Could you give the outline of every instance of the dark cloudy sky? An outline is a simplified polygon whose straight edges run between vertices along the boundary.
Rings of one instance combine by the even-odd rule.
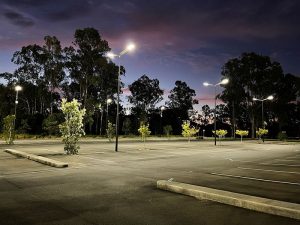
[[[285,73],[292,73],[300,77],[300,0],[294,0],[191,0],[31,0],[0,0],[0,72],[13,71],[15,66],[10,62],[13,52],[28,44],[37,43],[41,44],[45,35],[56,35],[64,46],[70,45],[73,40],[74,31],[78,28],[91,27],[98,29],[102,37],[108,41],[112,49],[118,52],[130,41],[134,41],[138,45],[135,53],[123,57],[122,63],[127,70],[127,74],[123,81],[127,85],[145,73],[152,78],[158,78],[161,83],[161,87],[167,91],[173,87],[176,80],[182,80],[197,91],[198,98],[203,99],[200,104],[206,103],[206,98],[210,98],[212,91],[202,86],[203,81],[217,82],[219,80],[221,67],[228,59],[239,56],[242,52],[251,51],[271,56],[275,60],[281,63]]]

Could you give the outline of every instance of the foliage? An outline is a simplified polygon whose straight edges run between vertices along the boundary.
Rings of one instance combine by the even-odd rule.
[[[243,136],[248,136],[249,132],[248,130],[236,130],[236,132],[235,133],[241,137],[241,143],[242,141]]]
[[[43,130],[44,130],[50,135],[59,135],[60,131],[59,128],[59,124],[61,124],[64,120],[64,115],[61,113],[52,113],[54,114],[50,114],[47,118],[43,120]]]
[[[190,142],[190,138],[195,135],[196,135],[196,134],[199,130],[191,126],[190,127],[190,123],[189,121],[185,121],[184,123],[183,121],[182,128],[182,134],[183,136],[188,138],[188,142]]]
[[[67,100],[63,98],[62,102],[61,109],[64,114],[65,118],[65,122],[63,122],[60,126],[59,124],[60,131],[62,135],[65,145],[64,149],[67,154],[77,154],[80,147],[77,143],[80,137],[85,134],[85,133],[83,129],[83,118],[85,114],[85,109],[80,109],[80,103],[75,99],[71,102],[67,102]]]
[[[162,100],[163,91],[159,86],[159,81],[156,79],[151,79],[146,75],[142,75],[139,79],[135,81],[130,85],[129,84],[129,89],[131,93],[131,96],[127,96],[130,103],[134,105],[136,109],[133,110],[140,113],[136,114],[140,117],[140,121],[145,122],[146,120],[146,116],[148,112],[150,109],[154,109],[155,105]]]
[[[164,135],[165,133],[167,137],[170,138],[170,134],[172,133],[173,129],[171,125],[167,125],[163,127]]]
[[[279,132],[277,136],[277,137],[280,141],[284,141],[288,139],[288,137],[286,133],[287,132],[281,131],[283,132]]]
[[[175,87],[171,90],[170,95],[167,97],[171,100],[167,102],[167,106],[172,109],[180,109],[180,113],[181,119],[188,119],[188,110],[193,109],[193,104],[197,104],[199,102],[196,100],[192,98],[196,96],[195,90],[191,89],[185,82],[180,81],[176,81],[175,83]]]
[[[26,133],[31,129],[28,123],[28,119],[22,119],[21,121],[21,125],[18,129],[17,132],[20,133]]]
[[[14,127],[15,119],[15,115],[7,115],[3,120],[3,125],[4,123],[3,130],[3,135],[5,140],[7,144],[13,144],[15,137],[15,131]]]
[[[227,130],[219,129],[220,130],[216,130],[216,134],[219,138],[224,137],[225,137],[225,135],[229,132]],[[215,133],[215,131],[211,131],[213,132],[214,135]]]
[[[142,141],[144,142],[146,141],[146,137],[150,135],[151,133],[151,131],[149,129],[149,124],[141,124],[140,128],[138,130],[139,134],[140,133]]]
[[[258,132],[257,130],[256,133],[259,137],[260,138],[264,135],[268,134],[268,130],[267,129],[259,128]]]
[[[128,117],[124,119],[123,123],[122,130],[125,134],[126,135],[128,135],[130,133],[131,129],[131,124],[132,126],[130,118],[129,119]]]
[[[115,125],[110,122],[109,121],[107,126],[106,133],[109,140],[109,142],[111,142],[113,137],[114,137],[116,131],[115,129]]]

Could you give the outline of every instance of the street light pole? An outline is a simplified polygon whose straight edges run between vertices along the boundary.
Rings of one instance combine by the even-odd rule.
[[[254,101],[260,101],[262,104],[262,128],[265,129],[264,116],[264,101],[268,100],[272,100],[275,98],[271,95],[266,98],[262,99],[258,99],[254,97],[253,100]],[[264,141],[264,135],[263,137],[263,143]]]
[[[108,123],[109,119],[108,121],[109,110],[109,106],[108,108],[109,105],[112,101],[112,99],[108,98],[106,102],[106,127],[108,127]]]
[[[230,81],[228,80],[230,79],[226,78],[222,80],[219,83],[215,84],[211,84],[207,82],[204,82],[203,85],[206,86],[214,86],[214,101],[215,99],[214,104],[214,142],[216,146],[216,126],[217,128],[216,119],[216,108],[217,92],[217,86],[224,85],[225,85]]]
[[[117,86],[117,105],[116,122],[116,139],[115,148],[115,152],[118,152],[118,146],[119,122],[119,105],[120,95],[119,91],[120,87],[120,83],[121,67],[121,61],[120,63],[121,56],[129,52],[134,50],[135,49],[135,45],[131,43],[122,51],[118,54],[108,53],[107,56],[108,58],[112,59],[116,57],[119,59],[118,62],[118,69]]]
[[[15,102],[14,117],[15,115],[14,122],[14,127],[15,129],[16,121],[16,115],[17,111],[18,99],[18,94],[20,90],[21,92],[22,88],[20,85],[16,85],[18,86],[15,86],[16,95]]]

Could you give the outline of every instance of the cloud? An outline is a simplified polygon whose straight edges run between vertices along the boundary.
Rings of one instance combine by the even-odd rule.
[[[33,20],[31,18],[27,17],[20,13],[13,11],[9,10],[9,11],[4,12],[4,16],[9,20],[15,25],[22,27],[30,27],[34,25],[35,24]]]

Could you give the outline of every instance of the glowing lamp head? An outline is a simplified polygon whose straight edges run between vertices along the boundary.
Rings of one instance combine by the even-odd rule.
[[[15,91],[21,91],[22,89],[23,88],[19,85],[18,85],[16,86],[15,87]]]
[[[127,45],[126,49],[128,52],[132,51],[136,48],[135,44],[131,43]]]
[[[161,111],[165,110],[165,106],[162,106],[161,109]]]
[[[258,99],[254,97],[253,96],[253,101],[257,101]]]
[[[220,83],[220,84],[224,85],[229,83],[229,79],[227,78],[223,79]]]
[[[266,98],[269,100],[273,100],[275,98],[271,95]]]
[[[107,98],[107,102],[109,105],[112,101],[113,100],[109,98],[108,100]]]
[[[209,86],[210,84],[208,82],[204,82],[203,85],[205,86]]]
[[[116,56],[114,53],[110,52],[109,51],[106,55],[106,57],[111,58],[109,59],[114,59]]]

